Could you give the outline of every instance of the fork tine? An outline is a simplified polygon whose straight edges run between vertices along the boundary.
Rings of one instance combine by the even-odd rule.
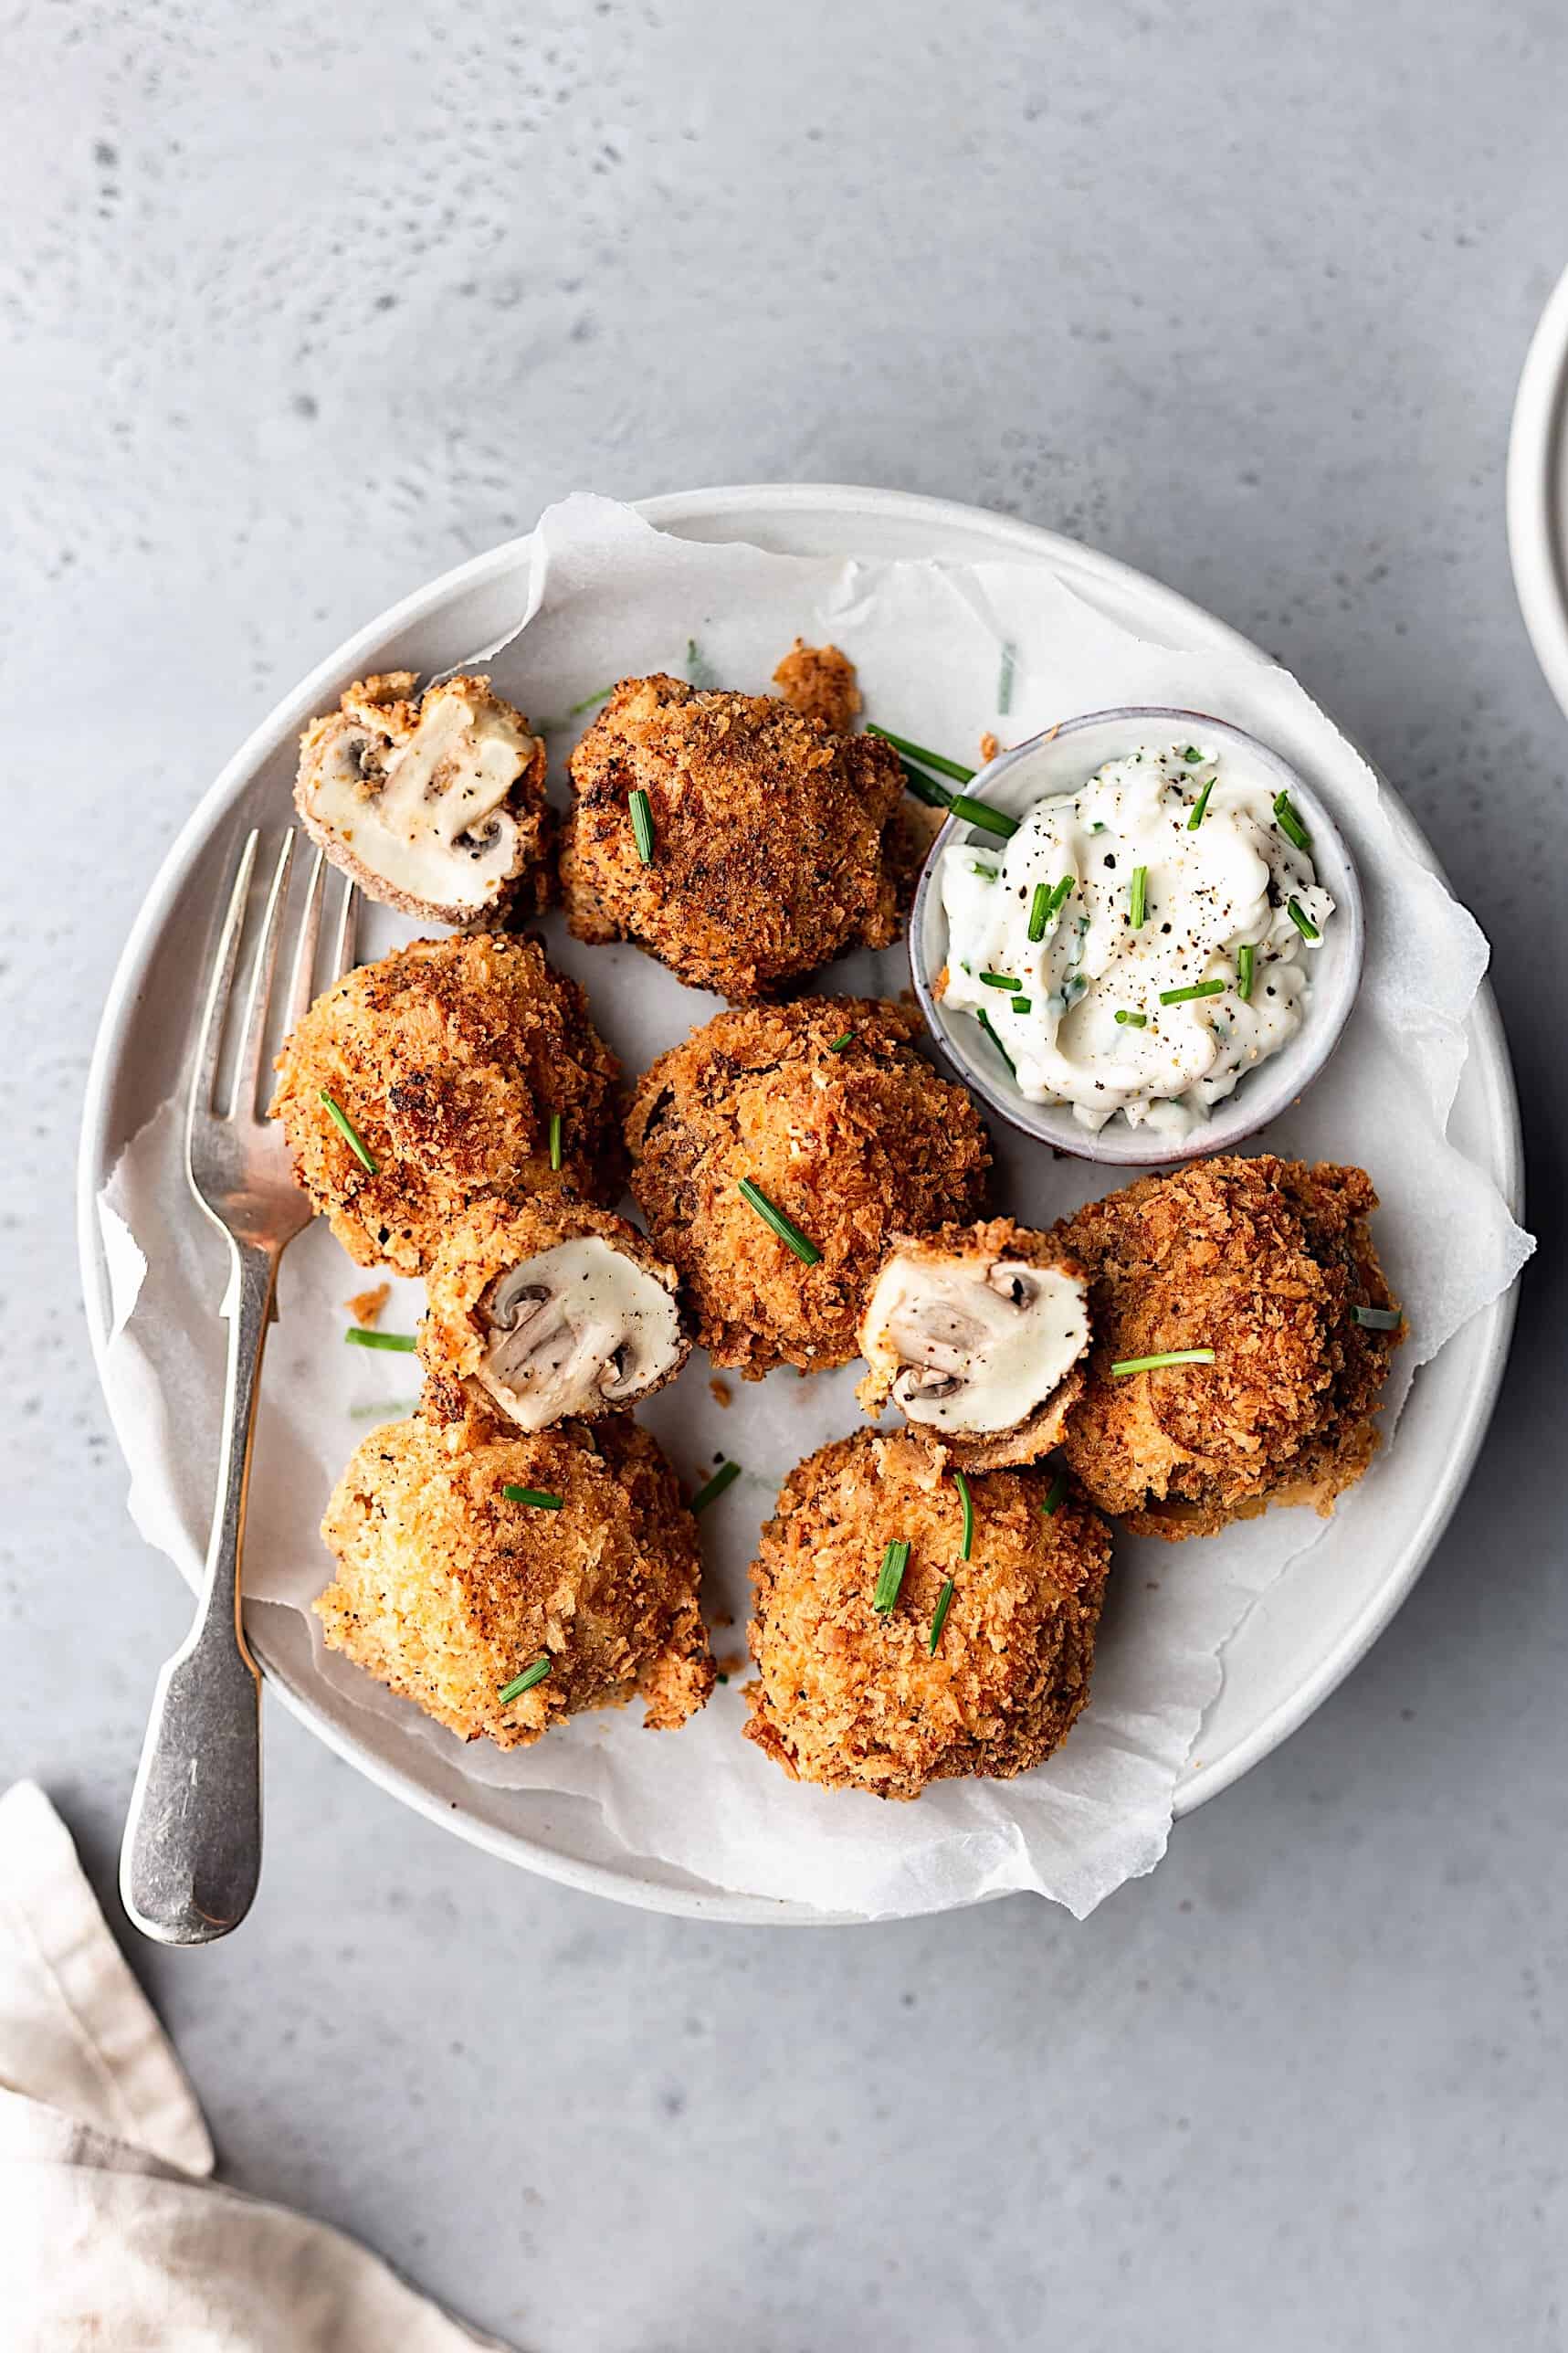
[[[354,964],[357,937],[358,894],[353,880],[347,880],[339,917],[331,970],[334,979],[342,977]]]
[[[288,1023],[290,1030],[300,1022],[312,1001],[314,971],[320,934],[327,863],[324,851],[318,848],[310,872],[299,939],[292,963],[288,1006]]]
[[[212,1110],[226,1015],[260,833],[251,830],[242,850],[213,963],[200,1036],[193,1066],[187,1125],[200,1113]]]
[[[295,838],[292,828],[284,836],[268,893],[261,932],[254,956],[230,1116],[257,1118],[260,1067],[266,1025],[279,949],[279,913],[286,897]]]

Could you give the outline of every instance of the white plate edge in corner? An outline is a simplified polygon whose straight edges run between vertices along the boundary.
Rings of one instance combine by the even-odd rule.
[[[1506,478],[1506,508],[1510,556],[1518,599],[1529,638],[1543,674],[1564,714],[1568,716],[1568,512],[1565,508],[1564,433],[1568,428],[1568,271],[1563,270],[1532,333],[1519,381],[1510,427]]]
[[[946,500],[844,485],[767,484],[668,494],[637,502],[651,522],[697,537],[749,538],[792,552],[1013,556],[1050,563],[1075,586],[1171,633],[1171,640],[1258,650],[1226,623],[1124,564],[1032,524]],[[531,533],[457,565],[389,607],[312,670],[256,729],[192,812],[150,887],[111,982],[89,1069],[78,1172],[79,1245],[89,1332],[100,1378],[107,1340],[107,1293],[95,1202],[108,1171],[107,1112],[122,1042],[133,1020],[136,984],[184,876],[265,747],[298,723],[300,705],[326,697],[393,633],[495,583],[528,562]],[[1447,1442],[1443,1476],[1433,1483],[1418,1524],[1405,1535],[1395,1566],[1317,1669],[1213,1764],[1196,1766],[1176,1794],[1175,1813],[1188,1812],[1245,1773],[1310,1715],[1369,1648],[1413,1587],[1456,1504],[1479,1450],[1503,1371],[1513,1314],[1511,1293],[1474,1320],[1448,1346],[1467,1357],[1460,1405]],[[286,1705],[342,1757],[404,1802],[485,1850],[583,1890],[675,1915],[743,1923],[831,1925],[835,1917],[803,1905],[656,1879],[652,1864],[638,1877],[479,1819],[373,1749],[353,1722],[336,1723],[279,1662],[268,1660],[268,1679]],[[1491,1173],[1518,1215],[1522,1166],[1517,1101],[1497,1009],[1485,984],[1470,1015],[1466,1084],[1479,1086],[1487,1097],[1479,1132],[1491,1149]],[[1409,845],[1436,869],[1437,864],[1392,789],[1389,812]],[[867,549],[854,538],[858,526],[906,539],[907,549]]]

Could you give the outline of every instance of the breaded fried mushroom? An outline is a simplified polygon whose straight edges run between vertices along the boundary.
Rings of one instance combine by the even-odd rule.
[[[696,688],[670,676],[622,681],[571,755],[574,803],[562,855],[562,879],[571,931],[584,941],[635,940],[686,982],[742,1002],[769,997],[855,946],[886,947],[898,933],[893,839],[903,790],[900,765],[890,746],[871,736],[837,734],[780,699]]]
[[[1394,1307],[1366,1223],[1377,1197],[1361,1168],[1259,1157],[1203,1160],[1093,1201],[1055,1229],[1056,1243],[1089,1269],[1095,1341],[1084,1393],[1067,1419],[1065,1455],[1088,1496],[1137,1531],[1173,1539],[1208,1533],[1275,1503],[1313,1503],[1322,1514],[1364,1471],[1378,1443],[1374,1417],[1399,1328],[1379,1328]],[[1215,1359],[1115,1371],[1148,1357],[1212,1349]]]
[[[497,922],[540,860],[545,839],[546,747],[523,715],[493,693],[483,675],[455,675],[415,696],[416,672],[400,670],[357,681],[343,691],[338,710],[312,720],[302,735],[294,797],[308,835],[372,898],[428,921],[463,925]]]
[[[539,1430],[565,1419],[593,1419],[628,1408],[673,1378],[689,1349],[674,1268],[659,1259],[636,1228],[609,1212],[563,1196],[481,1200],[464,1212],[444,1236],[427,1273],[427,1311],[420,1328],[419,1351],[432,1387],[426,1403],[454,1418],[477,1405],[527,1430]]]
[[[913,1010],[882,1000],[810,997],[787,1006],[721,1013],[652,1065],[637,1085],[627,1124],[634,1195],[645,1213],[654,1245],[679,1269],[699,1318],[699,1336],[715,1362],[755,1379],[781,1363],[816,1370],[852,1360],[866,1295],[890,1237],[969,1219],[980,1206],[990,1157],[984,1128],[966,1090],[935,1073],[912,1047],[921,1025]]]
[[[317,999],[283,1045],[271,1114],[282,1121],[299,1181],[359,1264],[391,1263],[405,1273],[424,1271],[448,1225],[472,1200],[492,1192],[573,1187],[594,1198],[615,1198],[625,1169],[616,1124],[618,1063],[595,1030],[579,985],[552,968],[536,940],[483,934],[416,943],[351,972]]]
[[[479,1419],[444,1427],[419,1414],[374,1430],[355,1451],[330,1503],[321,1533],[338,1563],[335,1578],[315,1602],[327,1642],[467,1741],[486,1736],[503,1749],[528,1745],[563,1716],[643,1697],[647,1726],[674,1729],[704,1704],[715,1672],[697,1599],[700,1568],[694,1524],[657,1442],[628,1418],[527,1435]],[[559,1502],[558,1507],[507,1496],[509,1486]]]
[[[970,1227],[947,1226],[924,1237],[896,1236],[872,1286],[859,1330],[859,1347],[870,1369],[856,1393],[868,1413],[879,1414],[890,1398],[913,1430],[943,1448],[950,1461],[969,1471],[1036,1461],[1059,1441],[1067,1413],[1081,1390],[1089,1329],[1084,1274],[1043,1234],[1000,1219]]]
[[[970,1482],[974,1522],[970,1558],[963,1557],[963,1515],[959,1490],[939,1454],[909,1435],[866,1432],[826,1445],[789,1474],[752,1567],[755,1614],[748,1632],[758,1674],[747,1686],[748,1736],[795,1778],[910,1799],[934,1780],[963,1776],[1010,1778],[1040,1763],[1058,1746],[1087,1701],[1110,1540],[1103,1520],[1071,1496],[1047,1514],[1047,1481],[1032,1471],[999,1471]],[[900,1577],[884,1566],[891,1541],[909,1546]]]

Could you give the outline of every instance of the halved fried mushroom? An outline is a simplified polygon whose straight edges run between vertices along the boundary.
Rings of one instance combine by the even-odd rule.
[[[871,1369],[857,1392],[868,1412],[879,1413],[889,1398],[913,1428],[932,1437],[963,1467],[984,1470],[1034,1461],[1058,1441],[1068,1412],[1080,1392],[1090,1332],[1083,1271],[1041,1234],[1000,1219],[965,1228],[948,1226],[924,1238],[896,1237],[872,1286],[859,1331],[861,1351]]]
[[[521,713],[494,694],[483,676],[453,676],[414,698],[415,672],[395,672],[356,682],[343,693],[338,711],[312,720],[303,737],[294,797],[309,836],[373,898],[416,916],[460,926],[495,918],[540,855],[544,835],[545,746]]]
[[[659,1260],[636,1229],[614,1215],[568,1198],[542,1197],[527,1202],[493,1198],[474,1205],[446,1235],[428,1273],[428,1311],[420,1333],[420,1353],[431,1377],[431,1408],[456,1417],[479,1403],[527,1432],[540,1431],[567,1418],[588,1419],[626,1409],[673,1378],[690,1349],[674,1270]]]

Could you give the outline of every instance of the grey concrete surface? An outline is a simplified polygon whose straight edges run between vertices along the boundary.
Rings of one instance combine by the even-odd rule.
[[[5,991],[3,1778],[28,1771],[55,1792],[106,1891],[150,1684],[186,1608],[171,1571],[134,1539],[84,1343],[70,1233],[73,1134],[97,1008],[138,899],[196,792],[281,689],[390,596],[519,527],[575,484],[619,493],[768,477],[883,482],[981,501],[1079,533],[1177,585],[1279,652],[1396,779],[1489,929],[1526,1106],[1535,1219],[1544,1234],[1494,1436],[1464,1505],[1415,1597],[1363,1668],[1283,1751],[1176,1833],[1165,1865],[1079,1927],[1026,1900],[932,1923],[811,1936],[699,1928],[633,1914],[514,1874],[396,1809],[273,1709],[265,1895],[243,1934],[205,1956],[132,1955],[196,2078],[231,2179],[355,2230],[427,2287],[540,2353],[1076,2346],[1085,2353],[1559,2347],[1563,2342],[1568,1586],[1563,1575],[1564,726],[1535,670],[1512,603],[1500,505],[1509,403],[1531,326],[1566,253],[1568,18],[1548,4],[1122,0],[503,6],[16,5],[6,11],[3,213],[5,807]]]

